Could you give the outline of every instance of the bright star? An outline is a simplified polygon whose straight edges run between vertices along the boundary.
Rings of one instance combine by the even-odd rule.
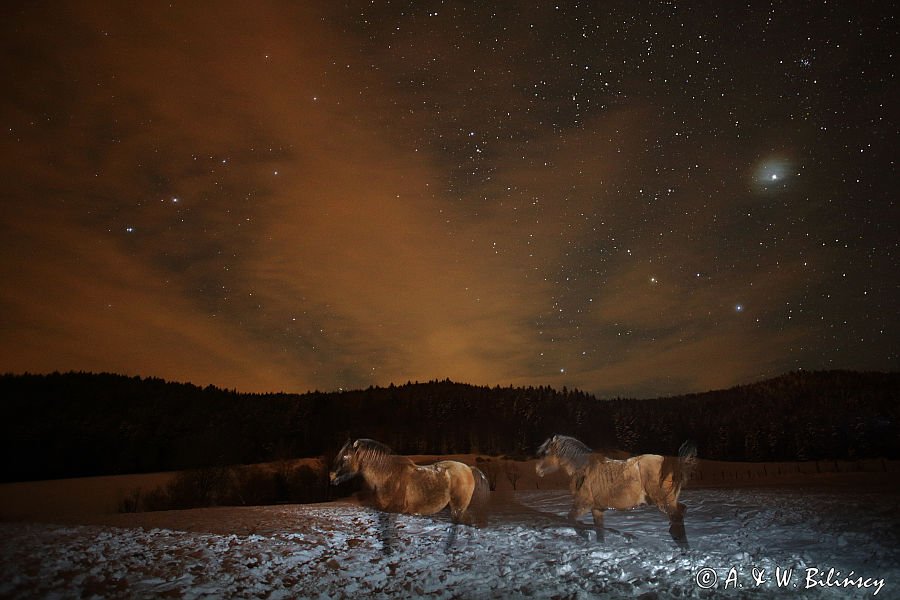
[[[756,166],[752,178],[753,184],[757,192],[771,192],[783,189],[789,183],[792,167],[791,163],[787,159],[780,157],[770,157],[760,161]]]

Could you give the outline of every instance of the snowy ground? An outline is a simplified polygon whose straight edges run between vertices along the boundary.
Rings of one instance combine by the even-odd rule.
[[[632,597],[653,598],[866,598],[880,588],[878,598],[900,598],[900,499],[896,494],[850,491],[768,488],[684,490],[682,498],[689,507],[686,523],[691,549],[679,549],[667,534],[667,520],[653,508],[607,514],[608,533],[604,542],[588,539],[559,520],[568,508],[568,494],[562,491],[528,491],[497,499],[487,528],[462,527],[449,548],[450,524],[445,514],[434,517],[397,516],[393,553],[384,552],[377,513],[349,503],[217,509],[117,516],[119,522],[132,526],[0,523],[0,597],[25,598],[241,597],[280,598],[390,597],[477,598],[535,597],[546,598]],[[828,583],[828,569],[834,569],[830,583],[850,582],[870,587],[809,587],[811,581]],[[775,579],[779,568],[783,577],[792,569],[790,581],[782,588]]]

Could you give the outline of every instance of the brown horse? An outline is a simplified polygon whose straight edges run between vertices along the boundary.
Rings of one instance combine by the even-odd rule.
[[[480,505],[486,499],[489,488],[485,475],[478,469],[457,461],[446,460],[425,466],[417,465],[407,457],[393,454],[389,447],[376,441],[368,439],[358,439],[352,443],[348,441],[337,455],[330,475],[331,485],[337,485],[359,474],[374,494],[375,507],[385,512],[426,515],[437,513],[449,505],[452,522],[470,524],[473,520],[467,510],[474,499]]]
[[[688,479],[696,461],[696,449],[689,441],[682,445],[677,458],[650,454],[639,455],[623,460],[613,460],[596,453],[577,439],[561,435],[555,435],[544,442],[538,449],[539,461],[536,466],[536,474],[541,477],[562,468],[570,478],[570,489],[573,495],[573,505],[568,516],[573,523],[590,509],[593,516],[598,538],[602,540],[604,509],[630,509],[647,503],[656,505],[670,520],[670,534],[679,544],[686,545],[687,541],[683,523],[686,506],[678,501],[681,488]]]

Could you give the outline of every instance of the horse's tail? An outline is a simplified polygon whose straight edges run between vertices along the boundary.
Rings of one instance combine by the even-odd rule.
[[[681,446],[678,453],[680,477],[682,486],[689,480],[695,469],[697,464],[697,448],[695,443],[690,440],[686,440]]]
[[[490,486],[487,477],[478,467],[470,466],[475,481],[475,485],[469,507],[473,512],[477,524],[482,525],[486,524],[487,508],[490,498]]]

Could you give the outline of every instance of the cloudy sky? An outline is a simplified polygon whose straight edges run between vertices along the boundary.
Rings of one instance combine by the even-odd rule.
[[[569,386],[608,396],[653,396],[747,383],[798,368],[898,369],[898,295],[894,17],[878,3],[849,3],[499,2],[13,2],[5,7],[0,41],[3,199],[0,203],[0,372],[109,371],[255,391],[333,390],[446,378],[477,384]]]

